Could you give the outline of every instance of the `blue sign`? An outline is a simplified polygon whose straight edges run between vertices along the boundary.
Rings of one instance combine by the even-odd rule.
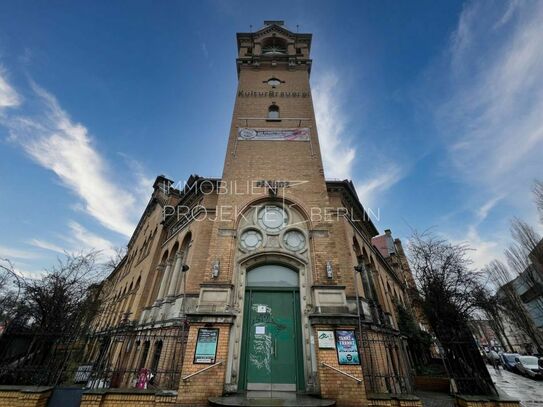
[[[338,358],[338,363],[341,365],[360,365],[360,360],[355,333],[353,330],[336,330],[335,333],[337,354]]]

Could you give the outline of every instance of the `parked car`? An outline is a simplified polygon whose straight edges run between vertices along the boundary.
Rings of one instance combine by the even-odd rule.
[[[501,353],[500,355],[500,359],[502,363],[502,365],[505,370],[509,370],[511,372],[518,372],[516,359],[520,357],[521,356],[517,353]]]
[[[534,356],[519,356],[515,358],[516,362],[516,367],[521,374],[531,378],[538,379],[543,378],[543,372],[540,368],[538,364],[538,358]]]
[[[520,357],[520,354],[516,353],[501,353],[500,356],[501,361],[504,368],[505,369],[512,372],[516,372],[517,370],[516,365],[517,363],[515,359]]]

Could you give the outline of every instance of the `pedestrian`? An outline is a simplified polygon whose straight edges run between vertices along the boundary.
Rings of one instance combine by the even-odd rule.
[[[489,353],[490,359],[493,366],[496,371],[499,371],[499,356],[497,352],[496,352],[494,348],[493,347]]]

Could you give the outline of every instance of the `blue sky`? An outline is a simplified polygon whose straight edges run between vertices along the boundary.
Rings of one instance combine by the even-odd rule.
[[[352,178],[364,204],[380,215],[375,221],[379,229],[391,228],[395,236],[407,240],[412,228],[422,230],[431,227],[453,241],[470,243],[475,250],[472,254],[477,267],[500,255],[508,241],[509,218],[518,216],[536,225],[537,216],[530,191],[534,178],[543,178],[543,24],[543,1],[434,2],[358,1],[225,1],[98,2],[1,2],[0,10],[0,257],[9,257],[20,271],[32,275],[53,263],[58,253],[95,247],[109,253],[111,247],[125,245],[150,195],[153,178],[161,173],[179,182],[193,173],[212,177],[221,175],[236,86],[236,32],[260,27],[264,19],[283,19],[292,30],[314,33],[312,85],[327,178]]]

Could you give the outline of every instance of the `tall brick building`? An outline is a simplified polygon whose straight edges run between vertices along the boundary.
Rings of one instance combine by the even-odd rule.
[[[237,34],[237,58],[238,84],[222,179],[193,176],[182,186],[159,175],[148,205],[128,245],[128,254],[103,284],[102,311],[94,324],[98,339],[87,350],[95,363],[111,373],[107,385],[114,387],[158,386],[177,390],[177,403],[189,405],[205,404],[208,398],[230,393],[273,392],[312,393],[337,401],[337,405],[368,405],[368,393],[410,393],[411,387],[409,359],[404,342],[397,329],[396,304],[408,304],[407,289],[413,281],[399,240],[393,240],[389,231],[380,236],[358,197],[351,181],[325,180],[310,85],[312,34],[293,33],[279,21],[268,21],[257,32]]]

